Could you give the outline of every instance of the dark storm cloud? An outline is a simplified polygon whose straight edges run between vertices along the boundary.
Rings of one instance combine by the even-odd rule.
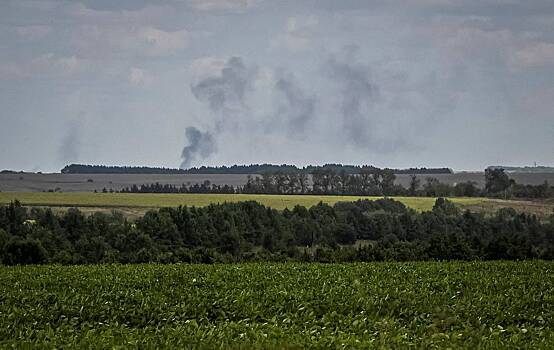
[[[212,134],[209,131],[203,132],[194,127],[186,127],[185,133],[188,143],[183,149],[181,154],[182,162],[180,167],[183,169],[189,168],[195,160],[204,159],[212,154],[216,151],[216,143]]]
[[[275,115],[280,121],[286,123],[287,131],[293,135],[299,135],[303,134],[309,121],[314,118],[314,114],[316,101],[315,97],[307,94],[300,88],[293,74],[289,74],[281,73],[275,84],[275,92],[279,98],[279,104]]]

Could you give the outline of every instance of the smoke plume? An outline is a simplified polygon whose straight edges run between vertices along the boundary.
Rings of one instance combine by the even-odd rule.
[[[230,57],[221,70],[212,75],[200,77],[196,82],[190,85],[191,92],[198,101],[207,104],[211,112],[215,117],[215,126],[208,131],[203,132],[194,127],[188,127],[185,132],[189,144],[183,148],[181,169],[191,167],[192,162],[206,158],[216,151],[216,136],[223,129],[223,125],[237,125],[248,109],[245,102],[245,96],[247,91],[252,85],[255,75],[255,71],[248,68],[240,57]]]
[[[61,143],[58,149],[58,157],[60,161],[67,163],[72,163],[78,161],[80,151],[81,141],[81,136],[80,127],[78,123],[71,123],[66,132],[62,138]]]
[[[366,144],[371,140],[371,132],[370,128],[374,126],[369,115],[370,108],[377,92],[377,88],[371,81],[368,68],[350,61],[340,61],[334,58],[329,59],[326,67],[329,77],[340,86],[340,112],[342,117],[344,130],[350,139],[358,146]]]
[[[188,145],[183,148],[181,156],[182,160],[180,168],[185,169],[189,168],[194,161],[200,158],[203,159],[214,153],[216,149],[216,144],[213,136],[209,131],[203,132],[194,127],[187,127],[185,131],[185,135],[188,141]]]
[[[275,91],[280,98],[280,103],[277,110],[277,118],[286,123],[289,134],[296,135],[300,135],[304,133],[307,123],[314,117],[315,105],[316,101],[315,97],[307,95],[299,86],[292,74],[281,74],[275,84]]]
[[[245,97],[246,91],[250,88],[254,78],[253,71],[247,68],[240,57],[231,57],[217,75],[213,76],[204,77],[195,83],[191,84],[191,90],[196,99],[202,102],[207,103],[211,111],[217,114],[233,112],[241,110],[245,108]]]

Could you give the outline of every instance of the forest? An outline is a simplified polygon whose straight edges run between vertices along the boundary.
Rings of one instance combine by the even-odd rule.
[[[489,260],[554,259],[554,216],[543,222],[534,216],[516,212],[512,209],[501,209],[493,216],[461,211],[447,199],[438,198],[432,210],[427,212],[417,212],[392,199],[362,200],[355,202],[340,202],[332,206],[321,203],[310,208],[296,206],[291,210],[278,211],[254,202],[214,204],[201,208],[184,206],[151,210],[135,221],[130,221],[117,212],[85,214],[74,208],[57,214],[49,208],[27,208],[16,202],[0,207],[0,254],[2,263],[8,265],[54,263],[69,264],[175,262],[198,263],[261,261],[296,261],[339,262],[369,261],[464,260]]]

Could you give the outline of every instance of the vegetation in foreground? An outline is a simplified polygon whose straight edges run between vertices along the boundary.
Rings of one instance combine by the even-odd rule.
[[[321,203],[311,207],[296,206],[291,210],[278,211],[253,202],[217,204],[201,208],[189,207],[165,208],[150,211],[132,223],[119,213],[86,215],[75,208],[61,214],[54,214],[51,209],[34,208],[30,211],[16,202],[0,207],[0,259],[6,265],[48,263],[78,264],[99,263],[183,262],[202,263],[253,261],[307,261],[330,262],[440,260],[489,260],[554,259],[554,215],[547,221],[541,221],[535,216],[517,213],[509,209],[501,209],[492,217],[461,211],[447,199],[439,198],[430,212],[417,212],[392,199],[364,200],[337,203],[333,206]]]
[[[0,347],[5,348],[179,348],[295,348],[426,348],[549,349],[554,342],[554,263],[541,261],[523,262],[473,262],[324,264],[157,265],[35,266],[0,268]]]

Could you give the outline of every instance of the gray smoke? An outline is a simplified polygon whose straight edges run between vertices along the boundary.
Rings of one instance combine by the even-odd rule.
[[[201,102],[206,104],[215,117],[215,127],[210,131],[202,132],[193,127],[186,128],[186,136],[190,144],[184,147],[182,153],[182,160],[181,168],[188,168],[193,161],[203,159],[214,153],[216,149],[215,137],[223,128],[224,123],[228,122],[225,126],[230,126],[237,125],[240,121],[244,119],[244,114],[248,109],[245,102],[245,97],[248,90],[252,86],[255,76],[255,70],[248,68],[240,57],[231,57],[227,61],[221,71],[215,76],[202,77],[196,82],[190,85],[191,92],[196,99]]]
[[[61,143],[58,149],[58,156],[59,160],[66,163],[70,163],[77,162],[79,157],[80,149],[81,146],[80,125],[75,122],[70,124],[66,132],[62,138]]]
[[[391,93],[390,88],[391,84],[398,84],[402,71],[392,74],[379,65],[373,67],[379,76],[379,85],[373,80],[370,67],[357,61],[356,58],[357,46],[350,46],[343,49],[340,58],[332,57],[328,59],[324,70],[326,74],[338,88],[339,110],[346,141],[355,146],[381,153],[389,153],[404,149],[415,150],[416,146],[412,141],[418,135],[422,125],[421,118],[414,120],[410,116],[416,113],[420,115],[425,113],[413,112],[417,108],[421,108],[420,101],[416,99],[404,98],[405,94]]]
[[[358,146],[367,144],[371,137],[371,120],[368,114],[370,107],[376,96],[377,92],[377,88],[371,81],[368,68],[362,65],[349,61],[340,61],[335,58],[332,58],[327,61],[326,70],[330,78],[340,86],[340,95],[341,105],[340,110],[343,122],[343,126],[348,137]]]
[[[203,132],[194,127],[187,127],[185,131],[185,135],[188,141],[188,145],[183,148],[181,156],[182,160],[180,168],[183,169],[188,169],[194,161],[200,158],[203,159],[213,154],[216,150],[216,144],[213,136],[209,131]]]
[[[315,105],[316,101],[315,97],[307,95],[299,86],[292,74],[281,74],[275,85],[275,90],[280,98],[280,104],[277,110],[277,117],[286,123],[289,134],[296,135],[300,135],[304,133],[307,123],[314,117]]]
[[[227,112],[244,108],[245,104],[244,100],[247,89],[251,86],[254,76],[252,70],[248,69],[240,57],[231,57],[226,63],[218,76],[206,77],[191,85],[191,90],[196,99],[207,104],[212,111],[216,113]]]

